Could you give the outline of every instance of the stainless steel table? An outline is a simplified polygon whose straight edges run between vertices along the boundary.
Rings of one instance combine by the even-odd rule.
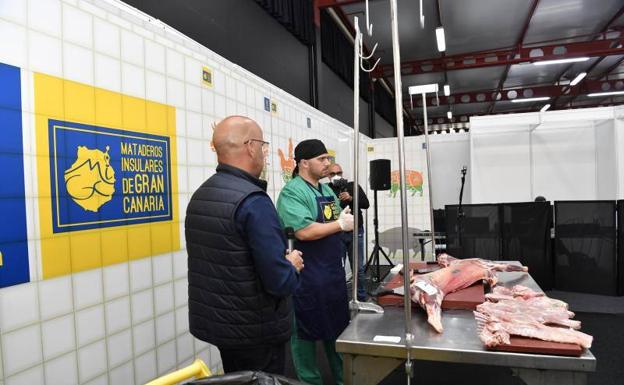
[[[587,373],[595,371],[596,359],[589,350],[585,350],[581,357],[572,357],[487,351],[478,337],[473,312],[464,310],[442,310],[442,321],[445,332],[437,334],[426,322],[425,312],[416,304],[412,306],[412,331],[414,339],[411,349],[411,359],[457,363],[478,364],[509,367],[528,385],[564,384],[577,385],[585,385],[587,381]],[[403,309],[387,307],[384,314],[358,314],[337,340],[337,351],[343,353],[345,385],[376,385],[399,365],[406,361],[404,315]],[[520,283],[535,290],[541,290],[528,273],[498,273],[499,285],[510,287]],[[401,336],[401,341],[397,343],[385,342],[374,342],[373,338],[378,335],[387,336]]]

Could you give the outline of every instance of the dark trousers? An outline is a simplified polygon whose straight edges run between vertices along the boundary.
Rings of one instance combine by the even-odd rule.
[[[285,367],[285,353],[286,343],[267,347],[253,348],[246,348],[230,349],[218,347],[220,352],[224,371],[226,373],[249,370],[254,371],[261,371],[274,374],[284,375]]]
[[[358,232],[358,271],[357,296],[359,301],[367,301],[367,293],[365,287],[366,278],[365,271],[363,235],[364,230],[361,227]],[[342,232],[342,240],[345,246],[350,265],[353,266],[353,257],[354,249],[352,244],[353,242],[353,232]]]

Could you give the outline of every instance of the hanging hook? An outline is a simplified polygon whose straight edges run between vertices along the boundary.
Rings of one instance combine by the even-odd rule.
[[[368,0],[366,0],[366,21],[367,31],[369,36],[372,36],[373,25],[369,21],[369,4]]]
[[[375,52],[375,51],[378,46],[378,43],[376,43],[373,48],[371,52],[368,56],[364,56],[363,54],[362,45],[360,46],[360,57],[365,60],[371,59]],[[362,44],[361,41],[359,42]]]
[[[381,58],[378,58],[371,68],[369,69],[364,68],[363,63],[363,61],[360,62],[360,67],[362,70],[363,71],[369,73],[374,71],[380,61]]]
[[[368,73],[373,72],[380,61],[381,58],[378,58],[374,64],[370,69],[364,67],[363,62],[364,61],[372,58],[378,46],[378,43],[375,44],[372,50],[369,55],[365,56],[363,49],[363,36],[359,28],[358,18],[354,17],[355,40],[354,44],[358,44],[357,53],[360,59],[360,66],[361,70]],[[372,31],[372,24],[371,26],[371,33]],[[368,11],[367,13],[367,19],[368,17]]]
[[[360,33],[360,45],[359,49],[360,63],[360,68],[365,72],[369,73],[374,71],[379,62],[381,58],[378,58],[374,64],[370,69],[365,68],[363,64],[364,60],[367,60],[373,57],[375,51],[378,45],[378,43],[376,43],[372,50],[372,51],[368,56],[364,56],[363,53],[363,43],[361,38],[362,36]]]

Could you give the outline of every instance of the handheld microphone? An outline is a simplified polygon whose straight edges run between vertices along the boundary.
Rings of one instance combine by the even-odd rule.
[[[286,227],[284,230],[285,234],[287,238],[288,245],[288,249],[291,253],[294,249],[294,245],[295,235],[294,229],[291,227]]]

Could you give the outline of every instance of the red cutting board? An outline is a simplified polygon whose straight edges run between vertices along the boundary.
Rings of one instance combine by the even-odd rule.
[[[485,301],[485,293],[484,284],[478,282],[469,287],[450,294],[445,297],[442,303],[442,309],[455,309],[474,310],[477,306]],[[378,304],[382,306],[403,306],[404,302],[403,296],[391,294],[377,296]],[[398,274],[384,285],[384,289],[392,289],[403,285],[403,274]],[[433,267],[437,265],[428,265],[423,262],[410,263],[410,269],[417,269]]]
[[[519,337],[511,336],[509,345],[501,345],[491,348],[487,348],[490,350],[510,352],[557,355],[571,356],[578,357],[582,355],[584,349],[579,345],[575,344],[551,342],[534,339],[523,337]]]

